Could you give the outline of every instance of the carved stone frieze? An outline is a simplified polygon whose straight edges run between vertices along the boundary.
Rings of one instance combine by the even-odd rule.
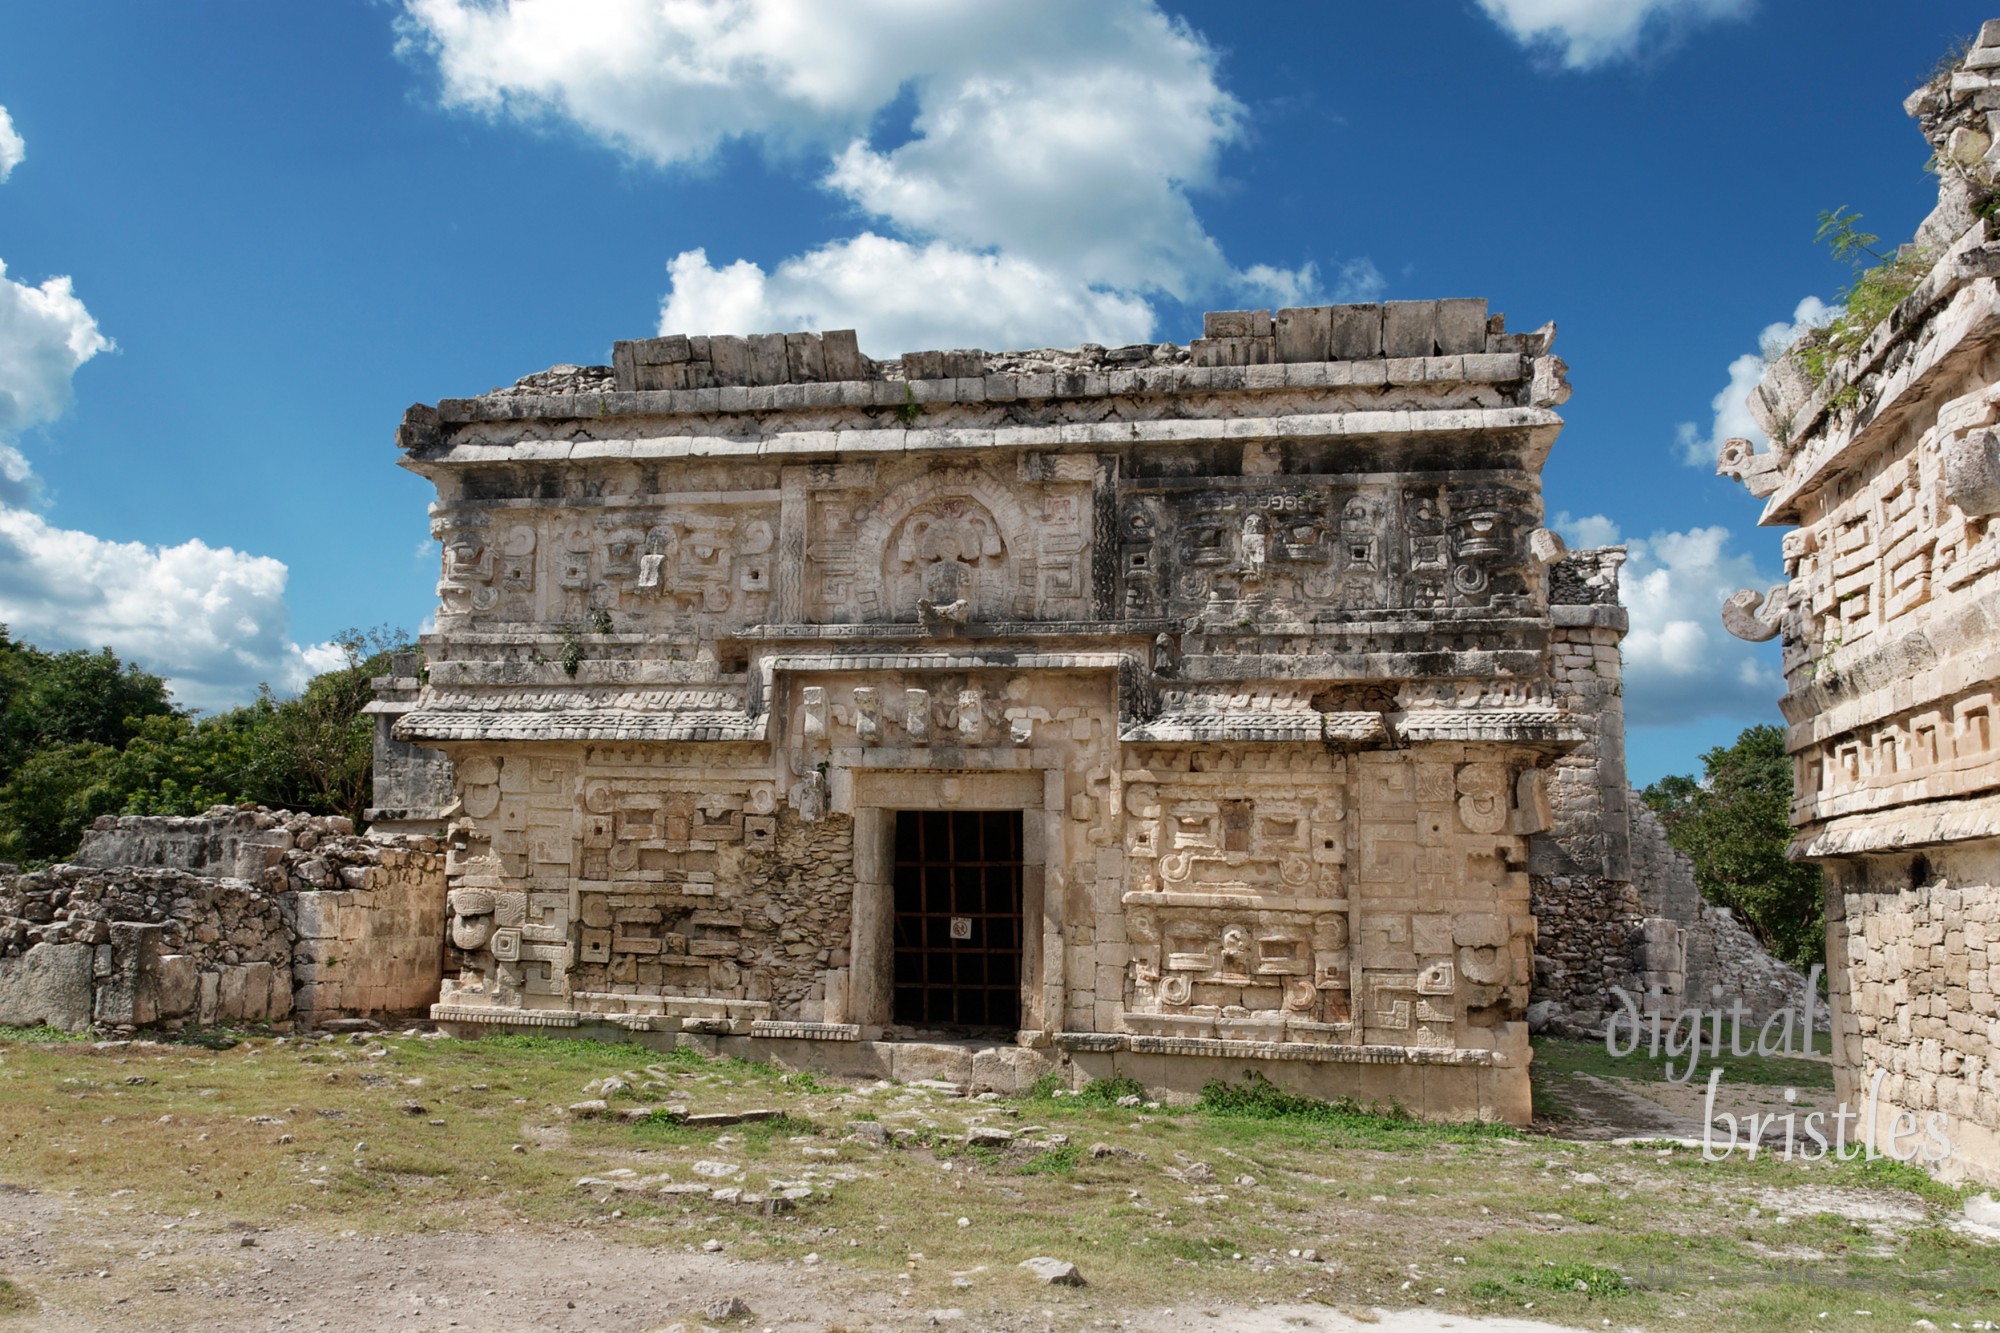
[[[613,389],[581,412],[538,381],[498,399],[446,404],[405,429],[410,465],[439,482],[440,631],[426,641],[426,683],[393,732],[452,760],[450,980],[437,1013],[451,1024],[614,1024],[635,1035],[694,1031],[719,1040],[865,1042],[961,1030],[1109,1053],[1256,1049],[1265,1060],[1350,1072],[1362,1100],[1402,1095],[1359,1071],[1422,1062],[1437,1114],[1526,1117],[1527,839],[1549,819],[1539,768],[1583,736],[1549,692],[1551,539],[1542,524],[1538,469],[1556,430],[1546,333],[1511,335],[1475,301],[1217,315],[1197,357],[1156,348],[1089,354],[948,352],[876,364],[833,335],[652,339],[622,347]]]

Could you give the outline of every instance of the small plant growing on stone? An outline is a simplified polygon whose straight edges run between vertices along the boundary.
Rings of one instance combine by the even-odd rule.
[[[1911,244],[1888,256],[1875,249],[1881,238],[1860,228],[1861,214],[1849,212],[1844,206],[1821,214],[1815,240],[1828,246],[1835,259],[1849,265],[1856,275],[1840,294],[1840,313],[1825,326],[1805,332],[1794,345],[1791,353],[1815,383],[1825,383],[1836,361],[1859,350],[1872,331],[1913,292],[1930,269],[1931,252]],[[1836,394],[1830,405],[1840,411],[1859,404],[1859,386],[1845,385]]]
[[[591,616],[592,632],[601,635],[607,635],[613,632],[613,623],[611,615],[607,609],[600,608],[592,611]]]
[[[922,405],[915,400],[912,387],[906,381],[904,395],[904,402],[895,409],[896,416],[906,427],[915,424],[922,412]]]
[[[563,644],[558,660],[565,675],[573,680],[577,676],[583,657],[580,628],[572,622],[563,622],[557,628]]]

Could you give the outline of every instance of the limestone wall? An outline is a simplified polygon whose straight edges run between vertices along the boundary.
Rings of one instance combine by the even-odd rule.
[[[279,896],[293,940],[291,963],[295,1007],[304,1019],[417,1012],[433,1001],[443,970],[446,911],[441,853],[401,840],[383,845],[367,858],[348,842],[338,848],[345,862],[336,873],[341,889],[300,888],[294,879]]]
[[[423,836],[441,834],[453,795],[450,762],[441,752],[396,739],[393,725],[414,707],[421,688],[421,656],[415,652],[393,653],[389,673],[370,681],[374,698],[362,709],[375,721],[372,754],[372,806],[366,812],[371,836],[380,838],[395,834]]]
[[[445,912],[442,856],[422,839],[380,844],[353,836],[349,820],[221,806],[200,818],[104,817],[88,832],[75,860],[37,872],[0,876],[0,1024],[122,1028],[227,1021],[283,1022],[416,1009],[432,999],[441,973]]]
[[[1657,986],[1667,1009],[1678,1007],[1684,987],[1684,927],[1647,910],[1634,883],[1630,808],[1634,803],[1625,782],[1620,644],[1629,622],[1619,597],[1619,573],[1626,551],[1615,547],[1572,551],[1550,566],[1551,617],[1557,627],[1552,662],[1555,686],[1566,709],[1585,725],[1586,741],[1554,764],[1551,783],[1551,829],[1535,838],[1529,858],[1537,932],[1531,1024],[1535,1030],[1574,1035],[1594,1034],[1617,1008],[1611,987],[1641,994]]]
[[[1546,824],[1545,765],[1585,737],[1551,692],[1547,566],[1558,546],[1542,528],[1538,476],[1568,390],[1547,329],[1515,335],[1477,299],[1210,313],[1191,346],[916,352],[888,362],[862,356],[851,332],[662,337],[614,344],[611,369],[559,367],[499,393],[411,408],[399,433],[406,464],[438,486],[432,521],[444,551],[426,680],[392,737],[449,756],[452,973],[433,1015],[453,1027],[599,1025],[733,1041],[874,1044],[973,1028],[984,1039],[1160,1070],[1242,1058],[1287,1081],[1311,1066],[1367,1101],[1409,1091],[1387,1071],[1422,1068],[1419,1108],[1525,1118],[1526,1025],[1532,943],[1526,841]],[[899,831],[990,813],[1009,831],[1003,907],[909,908],[897,895]]]
[[[1829,969],[1835,1016],[1837,1085],[1843,1101],[1857,1108],[1874,1106],[1879,1138],[1888,1135],[1897,1115],[1908,1111],[1927,1123],[1932,1112],[1946,1115],[1953,1154],[1940,1165],[1944,1175],[1993,1181],[2000,1156],[2000,892],[2000,855],[1988,844],[1967,849],[1936,850],[1916,858],[1880,857],[1836,863],[1828,868]]]
[[[76,1031],[92,1026],[144,1026],[158,1021],[283,1020],[291,1015],[290,941],[277,899],[249,881],[156,867],[111,869],[64,865],[0,881],[0,1023],[28,1026],[46,1024]]]
[[[1740,439],[1726,444],[1719,469],[1767,500],[1762,522],[1795,527],[1784,539],[1786,584],[1733,595],[1722,617],[1732,632],[1757,641],[1783,635],[1788,749],[1795,759],[1793,855],[1820,863],[1827,875],[1829,973],[1840,1032],[1837,1075],[1846,1100],[1883,1123],[1945,1115],[1956,1151],[1928,1164],[1950,1174],[2000,1182],[1991,1064],[2000,828],[2000,760],[1992,725],[2000,699],[2000,530],[2000,236],[1990,218],[2000,179],[1993,113],[2000,104],[2000,20],[1993,20],[1955,68],[1943,71],[1908,98],[1939,181],[1938,204],[1897,259],[1909,293],[1883,322],[1824,349],[1823,367],[1796,353],[1775,361],[1747,404],[1774,445],[1761,453]]]

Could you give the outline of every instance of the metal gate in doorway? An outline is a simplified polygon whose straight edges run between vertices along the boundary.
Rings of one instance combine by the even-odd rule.
[[[1013,811],[900,811],[895,814],[893,1017],[896,1025],[933,1031],[1014,1032],[1020,1024],[1023,923],[1023,815]]]

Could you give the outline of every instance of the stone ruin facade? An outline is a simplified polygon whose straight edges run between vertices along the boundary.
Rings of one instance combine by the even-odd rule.
[[[0,1025],[110,1031],[244,1022],[312,1025],[328,1019],[419,1011],[433,1000],[441,977],[445,926],[444,858],[440,844],[425,838],[362,839],[345,818],[223,806],[195,818],[119,816],[100,817],[71,861],[25,874],[0,866]]]
[[[1568,390],[1547,330],[1514,335],[1476,299],[1209,314],[1194,344],[865,358],[850,331],[619,342],[611,369],[562,367],[485,396],[411,408],[399,433],[405,465],[436,483],[433,529],[445,552],[426,679],[392,736],[449,756],[450,972],[432,1016],[455,1033],[521,1027],[619,1031],[839,1071],[1020,1083],[1047,1069],[1186,1090],[1256,1068],[1287,1087],[1457,1117],[1529,1118],[1530,839],[1548,826],[1547,766],[1585,736],[1557,699],[1547,566],[1562,545],[1541,527],[1540,473]]]
[[[1944,1115],[1953,1151],[1938,1167],[1947,1175],[2000,1183],[2000,754],[1994,747],[1994,714],[2000,703],[2000,244],[1991,215],[2000,168],[2000,19],[1986,23],[1970,52],[1905,102],[1932,149],[1939,201],[1902,257],[1923,275],[1890,315],[1814,378],[1796,352],[1772,365],[1749,404],[1772,449],[1731,440],[1718,468],[1767,501],[1761,522],[1790,527],[1783,544],[1787,583],[1737,594],[1724,609],[1725,625],[1753,641],[1782,635],[1788,746],[1796,761],[1793,855],[1819,863],[1826,875],[1829,986],[1835,1013],[1837,1082],[1843,1101],[1876,1110],[1878,1137]]]
[[[1755,1023],[1786,1007],[1804,1013],[1808,977],[1770,955],[1730,910],[1703,902],[1688,858],[1668,844],[1664,827],[1626,781],[1620,645],[1630,621],[1618,594],[1624,547],[1572,551],[1550,568],[1550,611],[1555,634],[1552,661],[1554,698],[1585,730],[1584,742],[1555,761],[1550,781],[1552,827],[1531,841],[1529,867],[1537,940],[1530,1020],[1531,1031],[1571,1037],[1601,1036],[1607,1019],[1623,1012],[1612,990],[1617,987],[1671,1019],[1690,1007],[1727,1011],[1738,1002]],[[1826,1031],[1827,1011],[1816,999],[1812,1004],[1817,1030]]]
[[[374,804],[364,812],[369,837],[377,839],[392,835],[424,836],[442,835],[453,796],[450,763],[440,752],[397,739],[394,725],[414,707],[421,689],[422,659],[416,650],[392,653],[389,672],[370,680],[373,699],[362,711],[373,719],[372,756],[372,792]]]

